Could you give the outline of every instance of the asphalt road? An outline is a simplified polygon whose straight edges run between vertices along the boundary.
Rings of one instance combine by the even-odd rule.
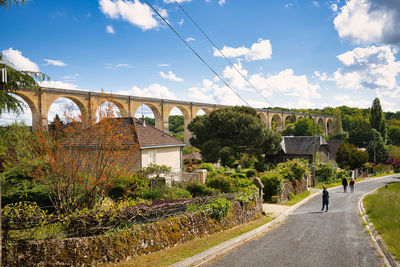
[[[358,201],[363,194],[391,182],[400,182],[400,175],[377,179],[366,182],[355,183],[355,193],[344,193],[342,188],[333,189],[329,190],[330,196],[329,212],[321,212],[322,196],[318,195],[300,207],[281,225],[255,240],[249,242],[235,249],[225,256],[216,259],[205,266],[275,266],[353,266],[383,266],[383,262],[371,242],[358,214]]]

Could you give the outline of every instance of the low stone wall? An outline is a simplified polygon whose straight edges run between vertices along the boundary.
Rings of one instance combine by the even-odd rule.
[[[242,207],[238,201],[233,202],[232,208],[228,215],[220,221],[205,217],[199,212],[172,217],[149,224],[137,225],[118,234],[89,237],[26,242],[15,244],[7,248],[7,252],[3,254],[3,265],[8,266],[90,266],[99,263],[105,263],[116,262],[129,259],[132,255],[139,255],[157,251],[168,247],[223,230],[228,229],[249,221],[255,217],[260,215],[262,211],[262,200],[260,199]]]
[[[282,193],[280,197],[280,201],[283,202],[285,202],[289,200],[289,193],[291,192],[295,194],[295,195],[300,194],[308,190],[307,187],[307,180],[303,179],[304,180],[296,180],[293,182],[289,182],[284,184],[283,186]]]

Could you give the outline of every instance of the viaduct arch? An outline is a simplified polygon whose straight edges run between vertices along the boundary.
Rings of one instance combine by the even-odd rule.
[[[48,114],[51,104],[59,98],[66,98],[72,100],[78,107],[84,122],[90,122],[95,118],[97,109],[106,101],[109,101],[118,107],[122,117],[134,117],[140,106],[144,104],[148,106],[152,111],[154,115],[156,128],[167,133],[169,132],[168,125],[170,112],[175,107],[179,109],[183,115],[184,119],[184,143],[188,145],[191,134],[186,127],[197,115],[200,109],[207,114],[214,110],[230,106],[223,105],[175,100],[153,98],[113,94],[76,90],[60,89],[43,87],[38,91],[34,91],[28,88],[21,89],[15,94],[21,97],[28,105],[32,114],[32,124],[33,130],[48,128]],[[273,119],[276,123],[276,129],[279,131],[284,129],[287,122],[293,119],[294,114],[290,112],[260,109],[256,109],[257,113],[264,123],[271,129]],[[324,134],[332,133],[333,129],[333,116],[316,115],[314,118],[322,127]],[[308,116],[308,114],[300,113],[296,113],[296,119],[300,119]]]

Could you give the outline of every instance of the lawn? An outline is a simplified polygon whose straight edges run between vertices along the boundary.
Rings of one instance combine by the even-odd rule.
[[[364,205],[368,216],[372,223],[373,223],[376,230],[382,237],[388,247],[390,253],[395,256],[396,260],[400,260],[400,187],[400,183],[395,183],[379,189],[375,194],[369,195],[364,199]]]
[[[296,195],[294,195],[294,196],[290,198],[290,200],[285,203],[282,204],[286,205],[291,206],[297,203],[311,195],[311,191],[306,191],[300,194]]]
[[[137,256],[132,257],[129,261],[121,262],[116,264],[112,264],[112,266],[124,267],[125,266],[150,266],[154,267],[161,266],[167,266],[197,254],[210,248],[254,229],[272,220],[273,218],[266,216],[260,216],[259,218],[250,222],[237,227],[201,238],[186,242],[182,244],[156,252],[145,255]],[[110,266],[110,264],[98,265],[101,266]]]

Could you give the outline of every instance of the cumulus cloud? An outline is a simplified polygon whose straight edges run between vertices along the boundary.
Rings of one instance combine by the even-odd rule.
[[[68,89],[79,90],[78,85],[74,84],[75,83],[70,83],[59,81],[54,81],[50,80],[52,81],[39,81],[38,84],[43,87],[56,88],[64,89]]]
[[[341,38],[348,39],[356,43],[382,43],[400,46],[400,1],[394,0],[348,0],[345,5],[341,7],[334,21],[335,28]],[[337,6],[332,8],[337,10]]]
[[[249,84],[247,82],[242,76],[243,74],[243,76],[247,78],[248,72],[247,70],[243,69],[241,62],[240,61],[236,64],[234,64],[234,67],[228,66],[224,69],[222,74],[223,74],[224,79],[234,88],[242,89],[246,89],[247,88]],[[241,76],[238,72],[238,71],[242,74]]]
[[[173,99],[177,99],[176,95],[172,92],[168,90],[168,88],[157,83],[152,84],[148,86],[150,87],[144,88],[142,89],[136,86],[133,86],[130,90],[117,92],[117,94],[131,95],[145,97],[162,98]]]
[[[59,60],[45,59],[43,60],[47,62],[46,66],[47,65],[50,65],[59,66],[63,67],[67,65],[67,64]]]
[[[133,25],[137,26],[143,30],[148,30],[159,27],[158,21],[153,17],[154,13],[153,13],[148,5],[144,4],[137,0],[132,1],[122,0],[99,0],[100,9],[104,14],[112,19],[121,19],[127,21]],[[161,12],[165,18],[169,14],[163,9],[159,11]]]
[[[236,48],[225,46],[221,50],[224,55],[229,58],[244,57],[247,61],[262,60],[266,60],[271,58],[272,54],[272,47],[270,41],[271,40],[267,40],[259,39],[257,43],[251,44],[253,45],[249,48],[243,46]],[[214,49],[214,51],[213,55],[217,57],[222,57],[222,56],[218,50]]]
[[[378,47],[374,46],[363,48],[356,48],[353,50],[342,54],[336,57],[342,62],[343,66],[336,71],[333,79],[338,87],[350,89],[359,89],[363,88],[391,90],[396,86],[396,77],[400,70],[400,62],[395,60],[394,51],[388,46],[382,46]]]
[[[187,43],[188,42],[195,41],[195,38],[191,37],[187,37],[189,38],[186,38]]]
[[[226,3],[226,0],[219,0],[218,4],[222,6],[223,5]]]
[[[181,78],[176,76],[177,75],[172,72],[173,71],[168,71],[168,73],[160,72],[159,73],[161,77],[167,80],[178,82],[182,82],[185,81]]]
[[[266,77],[262,74],[256,74],[251,76],[250,81],[257,89],[261,90],[264,96],[270,96],[276,93],[281,93],[285,95],[290,96],[299,97],[303,99],[320,98],[320,94],[318,93],[319,85],[310,83],[306,75],[295,75],[293,69],[287,69],[277,73],[279,74],[271,75]]]
[[[106,32],[110,34],[115,34],[114,27],[113,29],[112,25],[107,25],[106,28]]]
[[[8,48],[10,49],[4,50],[2,52],[3,56],[3,60],[12,64],[12,66],[16,68],[17,69],[25,71],[39,72],[40,71],[38,65],[34,62],[32,61],[28,58],[23,56],[21,52],[22,51],[11,49],[13,48]]]

